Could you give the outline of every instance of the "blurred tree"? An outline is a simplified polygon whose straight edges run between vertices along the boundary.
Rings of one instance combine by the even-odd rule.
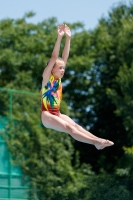
[[[33,13],[26,14],[23,19],[11,20],[11,19],[0,21],[0,87],[14,88],[39,93],[36,97],[23,96],[20,94],[13,94],[13,121],[11,127],[6,129],[8,136],[7,141],[10,149],[15,159],[22,167],[25,173],[30,176],[32,181],[37,189],[36,194],[42,199],[42,195],[46,194],[46,199],[51,199],[59,195],[61,199],[66,198],[70,195],[78,194],[87,187],[82,183],[87,184],[88,177],[93,180],[87,175],[93,173],[89,165],[81,168],[81,163],[85,162],[91,164],[95,172],[114,172],[121,173],[123,164],[125,169],[132,169],[132,165],[128,161],[124,153],[131,154],[133,142],[132,133],[132,100],[133,60],[132,56],[133,50],[133,26],[132,22],[133,14],[133,4],[128,6],[121,4],[110,11],[108,18],[103,18],[99,21],[99,25],[92,31],[86,31],[81,23],[68,24],[72,30],[73,36],[71,42],[71,48],[70,55],[65,76],[63,79],[63,101],[61,107],[61,112],[68,113],[74,120],[97,136],[109,139],[115,142],[114,146],[98,152],[94,147],[80,142],[76,142],[67,135],[40,127],[40,104],[39,91],[41,87],[42,73],[45,66],[50,57],[57,34],[57,20],[53,18],[44,21],[36,25],[32,24],[26,22],[27,17],[31,17]],[[8,96],[2,92],[0,95],[0,115],[7,114],[8,102]],[[80,153],[80,162],[77,156],[77,149]],[[123,195],[130,195],[126,190]],[[84,167],[87,174],[82,173]],[[88,200],[91,194],[88,190]],[[61,49],[63,48],[64,40],[61,45]],[[93,196],[96,190],[94,190]]]
[[[96,29],[93,34],[93,42],[95,59],[94,66],[95,64],[94,70],[97,72],[95,77],[96,82],[92,85],[94,92],[94,97],[95,105],[93,110],[92,117],[96,119],[91,130],[98,133],[101,137],[108,138],[114,141],[115,143],[114,147],[104,151],[101,157],[101,163],[99,158],[98,160],[102,167],[104,162],[106,164],[105,168],[112,171],[113,169],[117,168],[117,165],[124,154],[123,146],[130,146],[133,144],[132,137],[132,122],[126,119],[133,116],[129,112],[132,108],[131,100],[132,98],[132,71],[132,64],[133,60],[132,56],[133,48],[133,37],[131,37],[133,32],[133,26],[131,22],[133,15],[133,7],[132,3],[129,7],[124,5],[114,8],[110,14],[108,19],[101,19],[99,25]],[[130,131],[127,127],[127,120],[128,122],[128,128],[130,126]],[[124,113],[120,111],[124,109]],[[112,94],[115,93],[115,96]]]

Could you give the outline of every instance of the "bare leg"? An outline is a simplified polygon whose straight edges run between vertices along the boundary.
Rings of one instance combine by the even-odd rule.
[[[114,143],[108,140],[107,140],[97,137],[88,131],[87,131],[82,127],[76,123],[69,117],[66,115],[62,114],[61,113],[59,117],[64,120],[68,122],[70,124],[74,126],[77,130],[90,137],[91,138],[92,138],[99,141],[99,140],[103,142],[103,145],[99,148],[102,149],[106,147],[106,146],[110,146],[114,144]]]
[[[64,120],[68,122],[68,123],[72,125],[79,131],[85,134],[86,135],[87,135],[92,138],[97,139],[99,138],[87,131],[79,125],[74,122],[71,118],[66,115],[62,114],[61,113],[59,117]]]
[[[42,114],[42,122],[45,127],[53,129],[59,131],[64,132],[69,134],[75,139],[82,142],[92,144],[98,149],[103,149],[104,147],[113,145],[113,142],[109,141],[99,138],[93,138],[87,135],[86,135],[75,128],[76,127],[72,125],[66,121],[57,116],[53,115],[46,111],[43,111]]]

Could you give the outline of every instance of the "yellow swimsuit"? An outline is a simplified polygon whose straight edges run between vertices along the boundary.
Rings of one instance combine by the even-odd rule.
[[[42,111],[47,111],[52,114],[55,115],[59,116],[60,114],[60,104],[62,97],[62,87],[61,78],[57,79],[52,75],[49,80],[47,84],[42,90]]]

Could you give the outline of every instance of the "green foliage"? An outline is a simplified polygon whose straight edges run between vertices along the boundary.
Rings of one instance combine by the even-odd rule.
[[[30,177],[30,183],[32,186],[31,192],[32,198],[38,197],[40,199],[55,199],[56,195],[63,199],[71,194],[73,195],[78,192],[79,188],[83,188],[85,186],[82,182],[83,178],[92,173],[91,168],[87,165],[83,166],[80,170],[77,162],[74,168],[72,165],[74,150],[70,136],[57,132],[53,130],[46,129],[39,124],[39,121],[35,113],[31,111],[32,118],[25,117],[25,120],[12,121],[6,128],[5,131],[6,135],[4,136],[7,142],[8,147],[11,151],[14,164],[21,166],[24,174]],[[37,190],[33,190],[34,187]]]
[[[132,182],[132,178],[121,177],[121,178],[117,176],[103,175],[99,175],[101,176],[93,177],[91,181],[93,181],[93,185],[90,189],[90,198],[87,199],[92,200],[99,200],[103,199],[104,200],[113,200],[111,199],[118,200],[124,200],[126,199],[131,200],[133,197],[132,186],[133,188]],[[98,188],[97,186],[98,184]]]
[[[5,137],[15,163],[21,165],[24,173],[29,176],[33,187],[32,195],[41,199],[67,199],[86,199],[90,200],[93,199],[100,200],[102,199],[129,200],[133,198],[132,191],[132,184],[128,177],[129,174],[132,175],[132,167],[133,125],[132,120],[133,116],[132,112],[133,104],[133,44],[133,4],[128,6],[122,4],[111,9],[107,18],[101,18],[97,27],[92,31],[88,31],[84,30],[84,25],[78,22],[73,24],[69,24],[73,34],[71,42],[71,48],[70,55],[65,76],[62,81],[64,86],[63,91],[64,94],[61,106],[61,112],[69,115],[75,119],[81,125],[94,134],[114,141],[115,145],[102,151],[98,151],[91,146],[80,142],[76,142],[68,135],[44,128],[40,122],[40,91],[42,79],[42,73],[45,66],[51,55],[57,34],[57,18],[51,18],[36,24],[27,23],[29,17],[35,16],[33,12],[27,13],[22,19],[14,20],[9,19],[0,21],[0,87],[14,88],[20,90],[31,91],[37,94],[32,96],[19,93],[13,93],[12,121],[7,127]],[[8,117],[10,108],[9,97],[3,90],[0,94],[0,114]],[[97,176],[93,171],[106,174]],[[61,51],[64,45],[64,39],[61,45]],[[107,174],[107,172],[116,174],[113,176]]]
[[[132,134],[133,130],[132,121],[132,79],[133,81],[132,72],[132,64],[133,38],[132,40],[133,26],[132,22],[133,14],[133,5],[128,6],[121,4],[117,7],[114,7],[110,12],[108,18],[102,18],[95,30],[88,32],[83,30],[82,32],[75,33],[72,39],[70,57],[64,83],[66,83],[64,90],[66,100],[71,109],[71,116],[79,123],[93,133],[101,137],[113,140],[115,144],[113,148],[105,150],[100,153],[94,150],[94,148],[84,144],[76,142],[74,147],[79,150],[81,154],[81,161],[91,163],[96,171],[100,171],[104,168],[106,170],[111,172],[115,171],[120,164],[120,159],[123,160],[124,154],[123,146],[132,146]]]

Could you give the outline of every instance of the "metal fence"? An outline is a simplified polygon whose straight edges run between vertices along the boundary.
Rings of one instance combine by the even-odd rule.
[[[0,200],[29,200],[29,191],[28,193],[29,186],[24,183],[23,179],[23,175],[20,167],[13,166],[11,162],[10,156],[10,152],[9,152],[5,142],[2,137],[1,135],[0,137]],[[5,88],[0,88],[0,91],[8,94],[8,110],[8,115],[6,116],[0,116],[0,132],[2,132],[8,120],[12,120],[13,106],[13,95],[14,93],[26,95],[30,95],[35,96],[39,94],[23,91]]]

